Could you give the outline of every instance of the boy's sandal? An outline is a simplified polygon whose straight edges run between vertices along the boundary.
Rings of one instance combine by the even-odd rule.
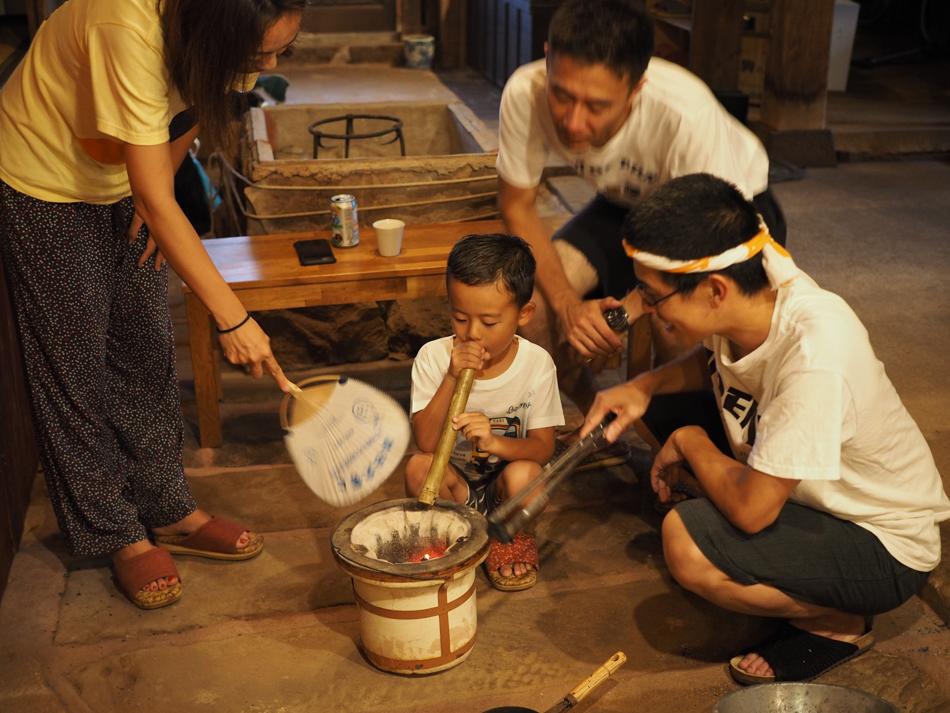
[[[504,544],[496,541],[492,542],[485,563],[486,574],[494,587],[502,591],[518,591],[527,589],[535,585],[537,581],[539,564],[538,550],[534,537],[520,532],[511,544]],[[507,565],[513,567],[517,562],[527,566],[528,570],[520,575],[511,575],[505,576],[500,573],[500,568]]]
[[[263,550],[263,537],[250,531],[242,525],[227,519],[214,517],[192,533],[185,535],[154,535],[155,543],[176,555],[194,556],[220,560],[246,560],[257,556]],[[235,544],[243,532],[248,532],[250,541],[244,548],[237,548]]]
[[[731,659],[729,666],[730,673],[737,682],[747,685],[788,681],[793,682],[810,680],[843,663],[864,653],[874,645],[874,637],[870,630],[854,642],[844,642],[816,635],[798,628],[786,622],[774,638],[754,651],[769,664],[774,674],[769,676],[752,674],[738,667],[744,656],[737,656]]]
[[[181,579],[169,553],[163,549],[153,548],[132,558],[114,560],[113,565],[115,577],[121,591],[138,607],[145,610],[157,609],[171,604],[180,599],[182,594]],[[159,578],[178,577],[177,583],[164,589],[152,591],[142,589]]]

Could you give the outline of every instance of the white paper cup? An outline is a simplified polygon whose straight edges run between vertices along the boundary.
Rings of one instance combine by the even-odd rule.
[[[396,256],[400,254],[402,245],[405,223],[397,219],[382,219],[374,222],[372,225],[376,233],[378,244],[378,251],[381,256]]]

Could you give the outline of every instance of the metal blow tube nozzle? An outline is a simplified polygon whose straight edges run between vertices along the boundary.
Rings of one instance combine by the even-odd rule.
[[[488,530],[489,536],[503,543],[510,543],[518,533],[540,513],[548,503],[552,492],[580,462],[590,454],[606,445],[605,428],[615,419],[615,414],[609,413],[603,421],[588,434],[547,464],[539,475],[520,491],[488,515]],[[519,506],[535,492],[533,500],[523,506]]]

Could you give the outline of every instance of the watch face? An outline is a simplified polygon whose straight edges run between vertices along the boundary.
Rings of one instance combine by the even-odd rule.
[[[625,308],[622,306],[604,311],[604,318],[610,328],[616,332],[623,332],[628,326],[628,314]]]

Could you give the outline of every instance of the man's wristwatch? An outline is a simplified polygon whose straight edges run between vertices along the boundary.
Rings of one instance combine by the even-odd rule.
[[[604,319],[612,330],[619,333],[624,331],[629,326],[629,315],[625,307],[621,306],[620,307],[608,309],[603,312]]]

